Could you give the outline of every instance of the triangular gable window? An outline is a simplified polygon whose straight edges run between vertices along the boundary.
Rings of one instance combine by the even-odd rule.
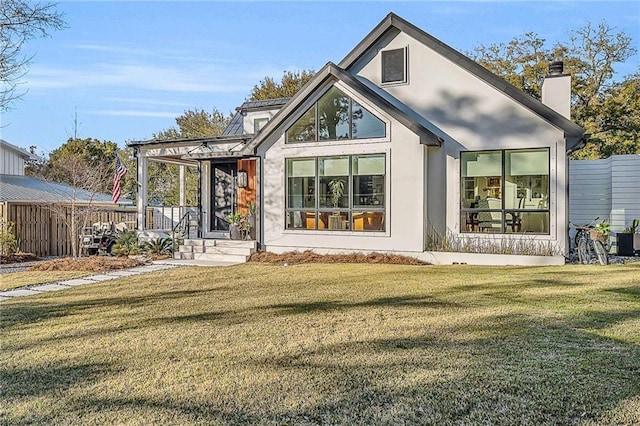
[[[326,141],[348,139],[381,138],[386,136],[386,127],[385,123],[341,91],[335,87],[332,87],[286,131],[286,143],[293,143],[315,141]]]

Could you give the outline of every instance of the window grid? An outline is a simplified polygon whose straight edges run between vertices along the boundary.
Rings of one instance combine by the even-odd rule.
[[[286,172],[287,170],[285,189],[285,229],[323,230],[336,231],[350,231],[359,232],[353,229],[354,213],[363,214],[371,212],[376,213],[381,213],[383,218],[385,215],[385,210],[386,198],[384,186],[386,183],[386,155],[382,154],[356,154],[354,155],[310,157],[303,157],[291,159],[286,159]],[[385,164],[383,176],[383,201],[378,207],[372,206],[356,206],[354,202],[355,193],[354,182],[353,162],[355,157],[366,157],[369,156],[383,156]],[[319,166],[322,159],[344,157],[348,158],[348,177],[344,187],[348,190],[347,199],[347,207],[320,207],[320,200],[321,195],[320,186],[320,173]],[[314,159],[315,174],[314,179],[314,207],[291,207],[290,182],[289,169],[288,165],[293,161],[306,160]],[[346,216],[347,228],[336,229],[324,228],[319,227],[321,214],[329,214],[333,215],[336,212]],[[314,229],[290,227],[286,225],[290,219],[289,215],[295,214],[297,212],[308,214],[313,214],[315,225]],[[383,232],[387,226],[383,225],[382,229],[375,229],[372,231]]]

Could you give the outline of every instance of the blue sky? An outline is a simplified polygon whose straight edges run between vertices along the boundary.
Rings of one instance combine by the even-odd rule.
[[[531,30],[550,42],[567,39],[570,32],[590,22],[597,24],[602,20],[632,36],[636,49],[640,40],[640,2],[482,2],[417,2],[282,2],[152,1],[118,2],[98,1],[86,2],[62,1],[57,8],[64,13],[68,28],[51,34],[50,38],[33,40],[24,49],[26,56],[34,55],[32,65],[21,88],[28,92],[1,118],[0,137],[21,147],[37,146],[37,153],[47,153],[63,144],[73,134],[75,114],[78,122],[78,136],[114,141],[123,146],[127,140],[147,140],[154,133],[175,125],[175,118],[187,110],[216,108],[227,113],[243,102],[253,86],[266,76],[280,78],[284,70],[319,69],[329,61],[338,62],[390,12],[396,13],[457,50],[468,51],[481,44],[504,42]],[[634,72],[640,60],[638,54],[617,70],[622,75]]]

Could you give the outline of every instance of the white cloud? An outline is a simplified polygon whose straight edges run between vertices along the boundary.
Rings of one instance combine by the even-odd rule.
[[[182,113],[170,112],[147,111],[133,110],[90,110],[85,113],[97,115],[116,116],[137,117],[160,118],[174,118],[180,115]]]
[[[97,63],[86,66],[74,66],[73,68],[65,66],[33,66],[29,74],[26,86],[30,89],[50,90],[57,89],[81,89],[92,88],[142,90],[164,92],[244,93],[266,75],[274,75],[270,67],[247,66],[242,64],[221,64],[193,58],[188,61],[171,61],[160,64],[139,62],[113,63]],[[280,75],[280,71],[275,75]]]

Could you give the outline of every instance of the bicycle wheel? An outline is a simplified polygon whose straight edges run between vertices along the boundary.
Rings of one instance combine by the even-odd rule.
[[[601,266],[602,265],[607,265],[609,262],[608,258],[608,254],[604,245],[602,241],[595,240],[597,241],[593,241],[593,246],[595,254]]]
[[[589,264],[591,260],[591,251],[588,243],[585,238],[580,238],[577,242],[577,246],[578,256],[579,262],[583,264]]]

